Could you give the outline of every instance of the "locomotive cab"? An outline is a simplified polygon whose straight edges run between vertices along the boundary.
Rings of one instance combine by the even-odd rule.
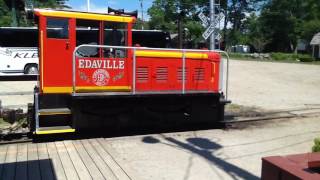
[[[132,47],[132,26],[135,21],[135,17],[124,15],[116,15],[42,9],[35,9],[34,12],[38,19],[39,33],[39,82],[35,90],[33,112],[34,120],[30,120],[30,127],[34,134],[48,134],[72,132],[99,128],[105,131],[114,130],[123,130],[127,128],[153,128],[151,127],[202,123],[212,124],[223,120],[225,100],[222,89],[222,83],[221,58],[220,54],[212,51],[168,49]],[[76,29],[98,29],[88,37],[78,36]]]

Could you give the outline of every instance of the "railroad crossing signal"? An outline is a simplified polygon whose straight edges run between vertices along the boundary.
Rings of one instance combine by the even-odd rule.
[[[210,24],[210,25],[202,35],[202,36],[204,39],[208,39],[213,32],[218,33],[217,31],[218,29],[217,30],[216,26],[220,21],[222,17],[221,14],[219,14],[213,23]],[[205,23],[205,19],[204,21],[200,18],[202,21],[204,25]],[[201,13],[202,14],[201,12],[199,15],[199,17]]]
[[[202,22],[202,26],[207,27],[208,27],[209,23],[208,19],[201,11],[198,15],[199,18]]]

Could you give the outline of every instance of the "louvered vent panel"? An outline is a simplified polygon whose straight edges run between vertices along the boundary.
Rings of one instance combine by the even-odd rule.
[[[149,72],[148,67],[137,67],[136,74],[137,82],[142,83],[144,83],[148,82],[149,78],[148,80],[148,74]]]
[[[156,81],[163,82],[167,82],[168,80],[168,68],[166,67],[157,67],[156,70]]]
[[[194,81],[204,81],[205,77],[205,73],[204,68],[195,68],[194,71],[193,77]]]
[[[182,81],[183,78],[182,73],[183,75],[182,69],[183,71],[182,67],[179,67],[177,70],[177,77],[178,81]],[[189,80],[188,79],[187,75],[188,73],[188,68],[185,68],[185,74],[184,72],[185,76],[185,81]]]

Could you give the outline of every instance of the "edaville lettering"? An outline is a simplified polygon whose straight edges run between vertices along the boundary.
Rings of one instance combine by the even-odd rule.
[[[87,68],[96,68],[101,69],[99,68],[108,69],[123,69],[125,68],[124,63],[125,63],[124,60],[95,60],[79,59],[79,63],[78,68],[82,69]]]

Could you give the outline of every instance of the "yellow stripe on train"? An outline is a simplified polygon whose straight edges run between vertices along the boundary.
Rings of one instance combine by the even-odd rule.
[[[131,90],[131,86],[78,86],[75,88],[76,92],[98,92],[109,91],[126,92]],[[72,93],[73,90],[71,86],[69,87],[43,87],[42,91],[44,92],[42,93]]]
[[[141,57],[152,57],[169,58],[181,58],[183,57],[183,53],[182,52],[178,52],[162,51],[147,51],[137,50],[136,52],[136,56]],[[190,52],[186,52],[185,56],[186,58],[197,59],[208,59],[208,54],[202,53]]]

